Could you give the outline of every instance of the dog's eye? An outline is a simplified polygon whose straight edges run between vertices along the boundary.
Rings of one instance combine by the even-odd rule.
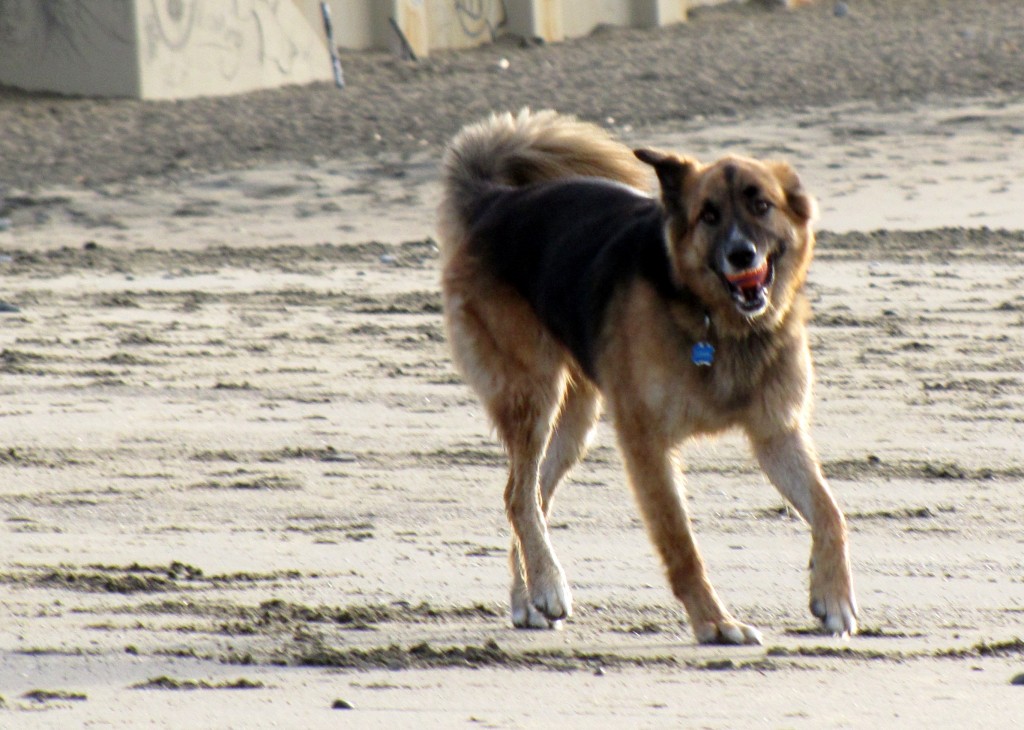
[[[707,225],[712,226],[718,225],[720,221],[720,213],[713,205],[706,205],[700,214],[699,218],[701,222]]]
[[[762,216],[768,213],[772,206],[770,202],[762,198],[754,200],[751,205],[752,211],[756,216]]]

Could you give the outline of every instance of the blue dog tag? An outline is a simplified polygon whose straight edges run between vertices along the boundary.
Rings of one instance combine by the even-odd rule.
[[[691,352],[691,358],[693,363],[700,367],[708,367],[713,363],[714,355],[714,348],[710,343],[701,341],[693,345]]]

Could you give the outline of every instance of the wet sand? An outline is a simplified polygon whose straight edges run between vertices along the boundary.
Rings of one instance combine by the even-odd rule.
[[[559,494],[551,527],[576,599],[577,613],[560,632],[513,632],[506,614],[506,526],[500,502],[505,460],[474,399],[452,368],[442,330],[433,229],[438,148],[366,148],[338,157],[239,160],[155,177],[127,173],[153,161],[128,155],[106,178],[83,182],[61,172],[8,186],[0,253],[3,280],[0,347],[0,493],[4,554],[0,569],[0,726],[152,725],[424,727],[779,726],[1014,726],[1021,721],[1017,676],[1024,672],[1024,501],[1022,349],[1024,345],[1024,99],[1010,89],[937,98],[830,99],[800,110],[746,108],[738,115],[608,122],[627,142],[667,146],[707,158],[728,152],[790,158],[822,202],[818,254],[810,276],[818,399],[814,429],[826,472],[848,516],[863,632],[848,642],[818,635],[806,605],[807,531],[759,475],[741,438],[729,436],[686,449],[686,484],[697,533],[718,591],[736,615],[763,630],[764,648],[696,647],[651,550],[627,490],[610,428],[602,424],[593,451]],[[568,55],[642,38],[636,31],[611,31],[575,43],[521,52]],[[707,34],[720,23],[777,22],[777,16],[729,8],[707,13]],[[832,22],[822,8],[793,14],[799,23]],[[897,5],[850,2],[855,18]],[[970,3],[979,20],[1008,3]],[[939,13],[973,16],[958,3],[937,3]]]

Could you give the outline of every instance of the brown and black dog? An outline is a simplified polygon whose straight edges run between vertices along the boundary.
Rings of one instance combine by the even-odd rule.
[[[469,385],[477,392],[507,450],[510,467],[504,502],[511,527],[511,620],[516,627],[552,627],[571,614],[570,590],[551,544],[546,520],[558,482],[583,455],[603,406],[611,413],[630,482],[651,538],[666,567],[672,591],[684,605],[697,640],[706,643],[761,643],[759,631],[734,619],[715,593],[694,540],[676,476],[676,449],[686,438],[742,427],[765,474],[811,526],[810,609],[829,633],[850,635],[857,630],[845,521],[826,485],[808,433],[812,374],[806,326],[809,309],[802,291],[815,240],[810,225],[816,205],[788,164],[729,157],[708,165],[651,150],[631,151],[599,128],[553,112],[525,112],[502,114],[463,129],[451,143],[443,163],[443,198],[439,212],[443,297],[447,330],[454,358]],[[643,192],[650,170],[652,166],[661,184],[660,200]]]

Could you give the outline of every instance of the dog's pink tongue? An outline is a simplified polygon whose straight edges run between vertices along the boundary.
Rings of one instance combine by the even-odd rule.
[[[726,275],[727,280],[733,285],[741,290],[755,289],[761,287],[767,279],[768,273],[767,261],[756,269],[749,269],[738,274]]]

